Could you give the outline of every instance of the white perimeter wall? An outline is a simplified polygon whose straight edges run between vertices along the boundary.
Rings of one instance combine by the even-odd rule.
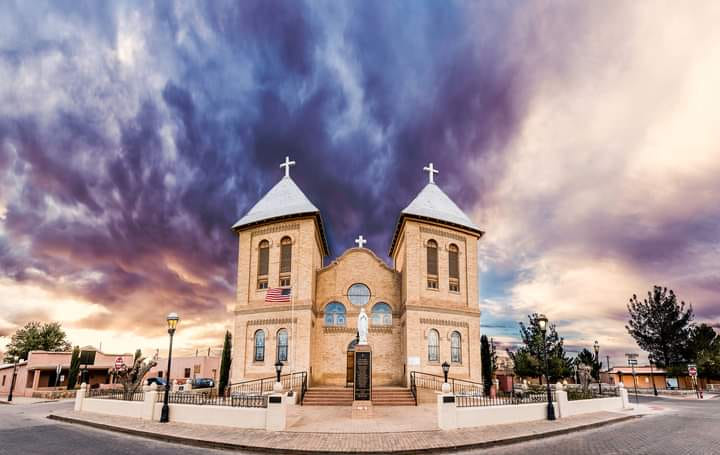
[[[141,418],[143,415],[143,401],[129,401],[110,399],[99,399],[85,398],[82,403],[82,411],[103,414],[114,415],[126,417]]]
[[[169,404],[169,418],[171,422],[179,422],[193,424],[222,426],[251,429],[266,429],[266,422],[267,410],[264,408],[248,408],[224,406],[173,404]],[[154,420],[159,420],[161,413],[162,403],[157,403],[154,415]]]
[[[457,427],[460,428],[523,422],[546,419],[547,415],[547,403],[533,403],[535,404],[472,407],[462,408],[456,408],[457,416]],[[555,412],[558,412],[557,405],[558,404],[554,403]]]
[[[623,409],[622,397],[611,397],[609,398],[605,398],[589,399],[569,401],[562,403],[561,410],[561,417],[566,417],[580,414],[604,411],[619,411]]]

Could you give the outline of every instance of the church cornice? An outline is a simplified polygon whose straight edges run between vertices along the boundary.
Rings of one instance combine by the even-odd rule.
[[[394,274],[400,274],[396,270],[389,266],[372,251],[371,249],[367,248],[354,247],[348,249],[340,256],[334,260],[327,266],[318,270],[318,273],[330,270],[338,265],[340,261],[344,260],[344,258],[354,253],[365,253],[369,255],[381,266],[388,271],[392,272]]]

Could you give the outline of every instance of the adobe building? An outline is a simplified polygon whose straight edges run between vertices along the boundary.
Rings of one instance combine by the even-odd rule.
[[[220,357],[215,355],[211,355],[203,356],[198,355],[194,356],[172,356],[170,380],[177,380],[180,384],[198,378],[210,378],[214,380],[218,380],[220,365]],[[156,358],[157,365],[148,372],[146,377],[158,377],[163,378],[167,377],[167,358]]]
[[[30,351],[27,360],[21,360],[17,365],[13,395],[26,397],[43,396],[43,394],[66,389],[68,384],[68,377],[72,352]],[[109,371],[114,368],[116,358],[121,357],[126,365],[132,364],[134,354],[107,354],[100,351],[91,346],[81,348],[81,351],[94,351],[95,355],[90,364],[86,365],[82,364],[77,383],[79,386],[83,373],[91,388],[97,388],[114,382],[114,377]],[[0,395],[4,396],[9,393],[13,374],[14,364],[0,365]]]
[[[428,166],[429,182],[398,216],[388,252],[392,265],[388,265],[358,237],[357,247],[349,248],[326,266],[325,259],[331,254],[321,213],[290,177],[289,167],[295,163],[285,159],[285,176],[241,218],[232,227],[238,238],[238,279],[235,312],[231,382],[275,375],[274,365],[278,359],[284,364],[283,373],[307,371],[311,385],[345,386],[352,382],[353,352],[356,341],[358,316],[363,309],[369,317],[368,343],[372,351],[372,385],[407,386],[411,370],[442,375],[441,363],[451,362],[450,376],[480,382],[480,315],[478,292],[477,245],[484,232],[434,183],[435,168]]]

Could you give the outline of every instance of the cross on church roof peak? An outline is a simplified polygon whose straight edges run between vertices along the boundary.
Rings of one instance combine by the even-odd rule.
[[[280,166],[281,168],[285,167],[285,177],[289,177],[290,175],[290,167],[295,165],[297,163],[294,161],[290,161],[289,157],[287,155],[285,158],[284,164],[283,162]]]
[[[363,245],[368,242],[366,241],[368,240],[364,239],[362,235],[358,235],[360,236],[355,240],[355,243],[357,243],[359,248],[363,248]]]
[[[433,163],[431,162],[430,161],[429,165],[423,168],[424,171],[428,172],[429,179],[429,183],[434,183],[434,174],[438,174],[439,170],[435,169]]]

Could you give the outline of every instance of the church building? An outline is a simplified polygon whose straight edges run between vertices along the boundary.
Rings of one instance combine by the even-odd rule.
[[[346,386],[353,382],[353,352],[357,343],[358,317],[363,309],[368,316],[367,340],[372,353],[372,386],[408,386],[411,371],[442,375],[442,362],[451,363],[450,376],[479,382],[481,378],[480,340],[480,314],[478,293],[477,244],[484,232],[433,182],[437,172],[432,163],[426,168],[430,181],[398,216],[388,253],[392,263],[390,267],[370,249],[361,235],[356,240],[357,246],[348,249],[326,266],[325,258],[331,255],[321,213],[290,177],[290,166],[295,164],[286,157],[283,178],[244,215],[232,227],[238,238],[237,298],[234,313],[233,356],[231,382],[273,376],[278,359],[284,364],[283,373],[307,371],[310,386]]]

